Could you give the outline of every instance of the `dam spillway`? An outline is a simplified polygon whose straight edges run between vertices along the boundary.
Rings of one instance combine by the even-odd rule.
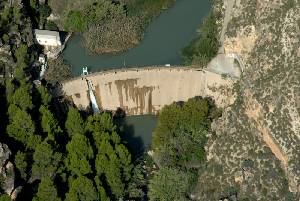
[[[210,71],[185,67],[150,67],[148,68],[132,68],[113,70],[89,74],[86,78],[93,83],[93,90],[100,109],[103,110],[116,111],[118,108],[124,110],[127,115],[156,114],[166,105],[180,101],[185,101],[196,96],[211,97],[220,108],[230,104],[234,102],[234,95],[232,89],[233,84],[235,81],[229,78]],[[90,106],[89,90],[85,80],[79,77],[62,83],[62,88],[64,95],[71,99],[77,107],[84,110]]]

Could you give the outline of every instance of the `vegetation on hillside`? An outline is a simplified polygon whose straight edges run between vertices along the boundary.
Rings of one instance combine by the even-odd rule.
[[[189,45],[182,50],[182,56],[184,61],[186,65],[193,65],[202,67],[202,68],[206,66],[213,57],[215,57],[218,51],[219,45],[219,34],[217,22],[219,19],[221,15],[222,14],[213,10],[208,14],[210,15],[206,16],[199,30],[199,35],[192,41],[191,41]]]
[[[211,100],[206,98],[195,98],[189,100],[185,103],[174,103],[171,105],[164,107],[158,117],[158,124],[154,132],[152,142],[152,146],[154,153],[154,160],[159,167],[158,171],[150,181],[149,189],[149,196],[150,200],[189,200],[189,194],[193,188],[197,177],[197,171],[205,164],[206,156],[204,147],[208,137],[211,135],[210,125],[212,120],[220,116],[221,112],[220,110],[216,108]]]

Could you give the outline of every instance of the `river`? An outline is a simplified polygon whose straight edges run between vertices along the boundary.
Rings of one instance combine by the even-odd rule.
[[[146,30],[144,38],[140,44],[134,48],[126,52],[113,55],[93,55],[84,48],[81,43],[81,35],[74,35],[68,42],[62,56],[72,67],[72,71],[73,75],[81,75],[82,67],[87,66],[90,72],[95,72],[108,69],[115,68],[137,67],[169,64],[172,65],[182,65],[181,51],[190,41],[196,37],[198,28],[201,24],[203,17],[207,15],[211,6],[210,0],[178,0],[173,7],[165,11],[152,22]],[[134,150],[135,155],[143,151],[150,145],[152,132],[156,124],[156,118],[152,116],[136,116],[134,117],[127,117],[117,122],[120,128],[123,126],[126,130],[124,135],[129,144],[130,149]]]

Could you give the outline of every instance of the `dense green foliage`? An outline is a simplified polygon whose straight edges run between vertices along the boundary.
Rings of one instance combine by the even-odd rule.
[[[200,28],[199,36],[192,41],[189,45],[182,50],[182,55],[186,65],[194,65],[202,67],[205,67],[212,58],[215,57],[218,51],[219,45],[218,36],[219,38],[218,31],[218,27],[216,22],[220,16],[220,13],[210,12],[210,14],[204,19],[203,23]]]
[[[191,99],[182,105],[175,103],[171,105],[164,107],[159,116],[158,123],[153,135],[152,146],[156,153],[156,159],[159,164],[165,166],[177,166],[187,168],[191,168],[205,160],[204,145],[209,132],[211,121],[220,114],[212,102],[208,99],[194,98],[196,99]]]
[[[150,201],[162,200],[167,201],[171,201],[178,200],[182,201],[187,200],[187,196],[186,193],[189,189],[189,188],[191,181],[190,175],[188,173],[175,169],[162,167],[155,176],[151,179],[149,186],[150,191],[149,194]]]
[[[117,132],[111,115],[106,113],[82,117],[76,108],[69,107],[66,116],[58,118],[58,105],[43,85],[34,85],[27,73],[28,66],[31,62],[29,49],[24,43],[15,49],[16,60],[18,65],[16,69],[14,78],[7,78],[1,87],[6,87],[5,100],[1,100],[4,107],[1,111],[1,116],[4,120],[0,129],[4,132],[0,140],[7,142],[13,152],[12,160],[16,171],[15,182],[25,187],[21,190],[19,200],[47,200],[51,201],[68,200],[72,201],[81,200],[116,200],[130,198],[128,187],[132,174],[132,167],[131,155],[123,143]],[[8,198],[2,195],[2,201]]]
[[[210,99],[195,98],[189,100],[185,103],[174,103],[163,108],[158,118],[158,124],[154,132],[152,140],[152,147],[154,151],[154,159],[160,169],[150,182],[150,191],[149,196],[150,200],[188,200],[188,192],[192,189],[194,181],[197,175],[197,171],[205,162],[205,153],[204,146],[210,133],[210,125],[213,119],[220,116],[220,110],[218,110]]]
[[[65,123],[65,127],[56,120],[55,113],[52,112],[52,101],[50,97],[42,86],[36,87],[30,85],[28,81],[15,79],[7,81],[8,89],[8,115],[9,123],[7,127],[8,140],[18,142],[21,146],[15,149],[16,153],[14,162],[19,174],[19,180],[30,186],[35,194],[33,198],[26,198],[36,200],[60,200],[66,198],[66,200],[85,200],[89,201],[96,200],[115,200],[128,197],[127,188],[132,172],[131,156],[127,149],[123,144],[112,121],[112,116],[107,113],[90,116],[86,119],[82,118],[79,112],[74,108],[70,108]],[[40,181],[36,193],[33,181]],[[23,101],[16,100],[22,97]],[[39,114],[38,118],[35,114]]]

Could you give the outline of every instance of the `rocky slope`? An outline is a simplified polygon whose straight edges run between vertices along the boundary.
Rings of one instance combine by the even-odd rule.
[[[226,12],[228,21],[227,27],[224,35],[223,50],[225,54],[235,53],[241,58],[243,66],[242,80],[235,86],[239,96],[234,105],[226,109],[221,119],[216,122],[214,127],[216,134],[207,147],[208,153],[208,170],[201,172],[198,185],[194,191],[195,197],[201,200],[233,199],[264,200],[299,200],[300,184],[300,101],[300,0],[223,0],[225,8],[229,5],[231,12]]]

